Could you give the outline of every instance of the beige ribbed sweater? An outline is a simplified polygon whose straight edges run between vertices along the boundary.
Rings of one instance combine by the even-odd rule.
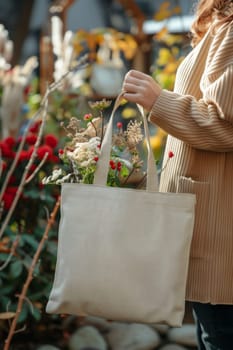
[[[163,90],[152,109],[149,118],[151,122],[156,124],[169,133],[165,153],[165,159],[170,149],[175,155],[169,162],[161,177],[160,191],[197,193],[196,217],[191,252],[186,296],[187,300],[214,303],[233,304],[233,22],[221,26],[214,35],[209,30],[199,44],[192,50],[179,67],[177,74],[174,92]]]

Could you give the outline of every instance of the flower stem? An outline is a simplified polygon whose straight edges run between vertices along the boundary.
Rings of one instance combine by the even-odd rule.
[[[48,238],[48,234],[53,224],[54,224],[56,215],[60,206],[60,198],[58,198],[47,224],[41,240],[33,257],[32,262],[29,268],[27,277],[20,294],[19,296],[19,300],[17,306],[17,307],[13,321],[11,324],[7,339],[5,341],[4,349],[2,350],[9,350],[11,341],[14,335],[17,331],[16,330],[17,322],[22,310],[24,300],[26,299],[26,295],[31,282],[33,278],[33,273],[42,250],[45,242]]]

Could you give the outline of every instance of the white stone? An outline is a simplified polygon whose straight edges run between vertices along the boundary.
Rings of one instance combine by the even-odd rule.
[[[182,346],[175,344],[168,344],[164,346],[159,349],[160,350],[187,350],[189,349],[185,348]]]
[[[151,327],[160,333],[160,334],[165,335],[168,331],[170,328],[168,325],[162,324],[152,324]]]
[[[151,350],[157,348],[161,341],[159,334],[149,326],[141,324],[120,324],[114,323],[107,337],[110,346],[112,350]]]
[[[111,327],[112,324],[113,323],[108,321],[103,318],[98,317],[94,316],[86,316],[85,319],[85,324],[87,325],[91,325],[95,327],[99,330],[103,332],[109,331]]]
[[[171,328],[168,332],[167,336],[168,336],[169,341],[179,344],[187,346],[197,346],[197,339],[196,332],[196,328],[194,324],[184,324],[182,327],[178,328]]]
[[[104,339],[100,333],[99,334],[98,330],[91,326],[84,326],[77,330],[71,337],[69,341],[69,349],[72,350],[82,350],[86,348],[91,348],[94,350],[107,350],[107,345]]]

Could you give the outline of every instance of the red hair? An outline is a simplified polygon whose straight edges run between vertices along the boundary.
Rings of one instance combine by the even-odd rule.
[[[196,18],[193,24],[191,29],[192,35],[192,45],[195,46],[202,38],[205,34],[212,22],[217,19],[219,24],[229,22],[233,20],[233,0],[200,0],[197,5],[196,10]]]

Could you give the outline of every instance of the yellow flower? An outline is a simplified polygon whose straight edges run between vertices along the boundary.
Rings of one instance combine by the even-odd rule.
[[[168,135],[167,134],[162,128],[158,128],[157,133],[157,135],[161,136],[160,137],[164,138]]]
[[[166,66],[164,70],[164,73],[169,74],[176,72],[177,68],[177,62],[169,62]]]
[[[159,10],[154,15],[154,19],[157,21],[161,21],[165,19],[170,17],[172,14],[172,12],[170,8],[169,10],[170,4],[170,2],[168,1],[163,2],[160,6]]]
[[[169,61],[173,59],[173,57],[169,49],[165,48],[161,48],[159,51],[159,56],[156,62],[159,66],[163,66],[167,64]]]
[[[155,34],[153,38],[157,41],[163,41],[166,37],[168,33],[168,29],[166,26],[162,28],[159,32]]]
[[[137,115],[137,113],[135,109],[131,108],[125,108],[122,112],[122,116],[124,119],[135,118]]]
[[[154,151],[155,151],[161,148],[162,144],[162,139],[160,135],[156,134],[155,136],[151,136],[150,139],[151,146]]]

